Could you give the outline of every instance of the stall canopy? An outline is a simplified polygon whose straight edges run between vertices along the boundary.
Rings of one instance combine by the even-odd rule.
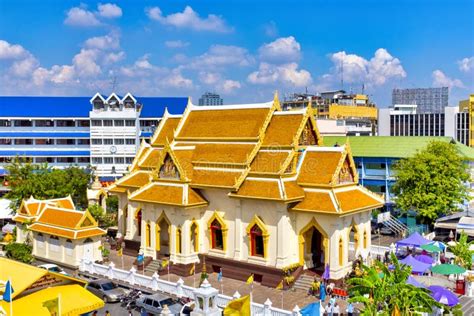
[[[464,216],[462,217],[461,217],[456,227],[457,233],[459,233],[462,231],[463,231],[469,236],[474,237],[474,217],[470,217]]]
[[[406,246],[413,247],[411,246],[419,247],[422,245],[430,243],[431,241],[427,239],[422,236],[417,232],[415,232],[408,237],[402,240],[396,242],[397,247],[401,247]]]
[[[416,287],[421,288],[426,288],[426,286],[416,280],[413,276],[409,276],[406,283],[409,284],[410,284]]]
[[[400,263],[411,267],[413,273],[424,273],[430,269],[431,268],[431,264],[424,263],[415,259],[412,255],[408,255],[407,257],[401,260],[400,259]]]

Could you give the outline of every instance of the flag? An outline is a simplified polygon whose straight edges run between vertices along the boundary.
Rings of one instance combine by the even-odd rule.
[[[246,295],[238,299],[233,300],[229,302],[227,306],[224,309],[224,310],[223,314],[229,316],[250,316],[251,314],[251,308],[250,295]]]
[[[223,275],[222,274],[222,269],[220,269],[220,271],[217,276],[218,283],[219,282],[223,281],[222,280]]]
[[[254,281],[254,276],[252,273],[247,280],[246,283],[247,284],[252,284]]]
[[[162,268],[165,268],[169,265],[169,261],[165,259],[161,261]]]
[[[117,254],[117,256],[122,257],[123,255],[123,248],[119,248],[121,249],[118,249]]]
[[[276,287],[277,290],[283,290],[283,279]]]
[[[189,274],[192,275],[195,273],[195,265],[194,263],[190,270]]]
[[[8,280],[5,285],[5,288],[3,296],[3,300],[5,300],[7,302],[11,302],[13,298],[12,299],[12,295],[14,292],[13,288],[12,288],[10,280]]]
[[[43,302],[43,307],[47,308],[51,315],[58,315],[59,313],[59,298],[56,298]]]

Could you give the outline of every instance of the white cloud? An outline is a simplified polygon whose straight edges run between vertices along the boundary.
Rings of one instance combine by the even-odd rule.
[[[97,63],[98,58],[100,53],[96,50],[88,49],[81,49],[80,53],[76,54],[73,59],[73,64],[76,71],[77,75],[84,77],[88,77],[100,75],[101,71],[101,67]]]
[[[433,85],[437,87],[449,87],[450,89],[454,87],[460,88],[464,88],[464,85],[461,80],[453,78],[451,78],[446,75],[440,70],[434,70],[432,74],[433,81]]]
[[[344,82],[351,83],[363,83],[369,86],[380,86],[384,84],[389,80],[395,78],[406,78],[406,73],[399,59],[394,57],[384,48],[379,48],[375,53],[373,57],[369,60],[355,54],[348,54],[344,51],[337,52],[329,56],[334,65],[331,73],[327,73],[321,77],[325,81],[334,83],[340,80],[342,74],[343,74]]]
[[[190,43],[185,41],[179,40],[175,40],[173,41],[165,41],[165,46],[169,48],[183,48],[189,46]]]
[[[223,33],[231,32],[232,30],[221,17],[210,13],[206,18],[201,18],[190,6],[186,6],[183,12],[178,12],[164,16],[160,8],[156,7],[149,8],[145,10],[147,16],[151,19],[159,22],[164,25],[169,25],[177,28],[190,29],[197,31],[209,31]]]
[[[25,77],[31,74],[33,70],[39,66],[39,64],[35,57],[34,58],[31,54],[29,56],[23,59],[15,61],[11,66],[10,70],[13,74],[14,75],[20,77]]]
[[[120,45],[119,36],[115,33],[110,33],[110,34],[103,36],[93,37],[86,40],[84,46],[87,48],[97,49],[104,50],[111,50],[118,49]]]
[[[468,58],[467,57],[462,59],[463,60],[458,61],[459,69],[464,72],[466,72],[466,73],[471,71],[474,70],[474,56]]]
[[[116,53],[112,52],[108,54],[104,57],[104,63],[109,64],[117,63],[125,58],[125,52],[121,51]]]
[[[199,80],[203,83],[207,85],[213,85],[218,83],[221,79],[221,77],[219,73],[203,71],[199,73]]]
[[[192,60],[189,66],[190,68],[199,69],[206,69],[210,67],[216,67],[233,65],[238,66],[248,66],[254,63],[254,58],[250,55],[246,49],[241,47],[236,46],[216,45],[212,45],[206,53],[196,57]]]
[[[9,42],[2,40],[0,40],[0,59],[16,59],[23,58],[29,55],[29,52],[26,50],[20,45],[14,44],[10,44]]]
[[[284,62],[297,61],[300,57],[301,48],[300,45],[293,36],[288,36],[290,37],[279,38],[272,42],[267,44],[262,45],[259,49],[259,54],[261,59],[266,61],[277,62]]]
[[[189,89],[193,87],[193,81],[190,79],[184,77],[179,69],[175,69],[171,71],[171,72],[168,76],[163,79],[163,84],[170,87],[182,89]]]
[[[309,85],[312,81],[311,74],[307,71],[303,69],[298,70],[298,64],[293,62],[293,63],[278,65],[271,64],[264,62],[260,63],[258,71],[253,72],[249,74],[247,80],[254,84],[271,84],[280,83],[287,86],[299,87],[303,87]]]
[[[221,87],[221,91],[224,93],[228,94],[234,92],[234,90],[240,89],[241,87],[241,85],[239,81],[231,80],[226,80],[222,83]]]
[[[105,18],[118,18],[122,16],[122,9],[118,6],[115,4],[109,3],[105,3],[107,4],[98,4],[99,15]]]
[[[97,19],[93,12],[87,10],[87,9],[79,7],[73,7],[67,12],[67,16],[64,22],[65,24],[73,26],[88,27],[101,25],[100,21]]]

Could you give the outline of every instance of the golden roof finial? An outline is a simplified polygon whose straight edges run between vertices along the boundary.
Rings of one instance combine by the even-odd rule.
[[[281,107],[280,103],[279,98],[278,90],[275,90],[273,102],[273,106],[279,111],[281,111]]]

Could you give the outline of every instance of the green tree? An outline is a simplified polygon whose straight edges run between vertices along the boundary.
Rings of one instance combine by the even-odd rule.
[[[30,263],[34,261],[34,258],[32,254],[32,247],[26,244],[20,243],[16,243],[12,242],[5,246],[4,248],[6,252],[6,256],[9,258],[17,260],[26,263]]]
[[[100,227],[105,228],[118,225],[117,224],[117,213],[106,213],[102,207],[98,204],[94,204],[94,205],[89,206],[88,210],[94,218],[98,223]]]
[[[455,262],[462,266],[466,269],[470,270],[472,266],[472,256],[474,252],[470,250],[470,246],[474,244],[474,241],[468,242],[468,236],[463,230],[460,235],[459,239],[454,246],[448,247],[455,256]]]
[[[107,207],[107,212],[110,213],[117,213],[118,211],[118,197],[114,195],[109,195],[107,198],[107,203],[106,201]]]
[[[458,210],[458,205],[469,198],[468,189],[464,183],[470,179],[468,171],[468,167],[464,162],[462,157],[454,144],[440,141],[431,141],[425,149],[419,151],[413,156],[409,158],[400,160],[394,167],[396,181],[392,189],[396,196],[395,201],[398,208],[404,212],[411,210],[415,210],[422,221],[430,224],[438,217]]]
[[[51,168],[46,164],[32,164],[30,160],[18,157],[13,159],[11,163],[5,167],[8,172],[7,180],[9,181],[11,190],[4,196],[12,201],[12,208],[17,210],[22,200],[32,196],[38,199],[43,199],[60,198],[70,195],[78,208],[82,209],[87,207],[87,197],[86,192],[91,176],[85,169],[75,166],[71,166],[64,169],[55,169]]]
[[[419,312],[431,312],[433,306],[441,307],[442,305],[434,300],[427,289],[415,287],[407,282],[408,277],[411,273],[411,268],[401,264],[393,253],[391,259],[393,266],[391,270],[380,261],[375,261],[374,265],[370,267],[362,265],[362,276],[351,277],[348,281],[350,288],[349,290],[351,295],[350,302],[358,302],[363,304],[364,308],[361,315],[376,315],[387,316],[392,315],[395,309],[399,310],[401,315],[414,315]]]

